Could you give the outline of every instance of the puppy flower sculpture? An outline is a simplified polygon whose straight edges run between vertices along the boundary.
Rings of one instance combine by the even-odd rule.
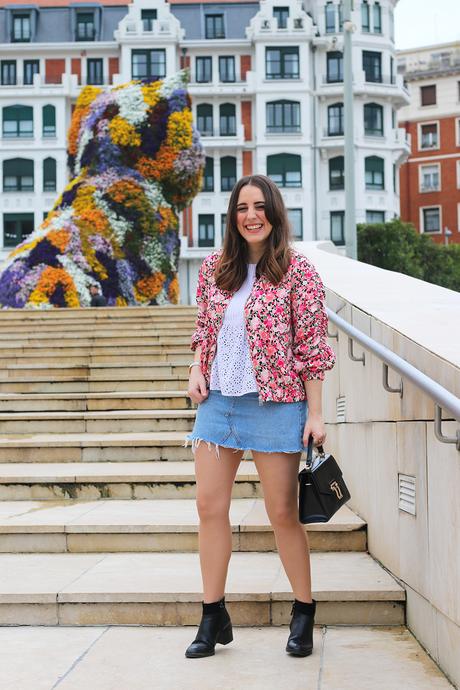
[[[189,96],[186,91],[187,72],[181,71],[172,77],[156,82],[135,81],[107,90],[89,86],[82,90],[74,111],[68,135],[68,164],[73,177],[42,224],[11,252],[0,270],[0,308],[41,308],[90,306],[90,285],[99,285],[108,305],[115,306],[178,303],[179,293],[177,273],[180,244],[178,232],[178,212],[190,203],[201,187],[204,164],[204,153],[192,121]]]

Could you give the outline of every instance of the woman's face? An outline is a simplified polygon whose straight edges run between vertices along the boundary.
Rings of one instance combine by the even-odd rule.
[[[237,227],[240,234],[246,241],[251,249],[259,250],[263,248],[265,242],[272,231],[272,226],[267,219],[265,215],[265,200],[262,192],[257,186],[246,185],[241,188],[237,203]]]

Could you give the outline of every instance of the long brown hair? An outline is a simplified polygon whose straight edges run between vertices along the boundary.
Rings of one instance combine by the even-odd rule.
[[[290,244],[292,237],[286,208],[281,194],[277,186],[270,178],[263,175],[252,175],[240,178],[232,190],[229,202],[226,221],[226,228],[223,245],[222,253],[216,267],[215,276],[216,285],[223,290],[231,291],[239,289],[247,276],[247,264],[249,256],[247,241],[240,234],[237,227],[237,205],[241,189],[245,186],[249,185],[257,187],[261,190],[265,201],[265,214],[267,219],[272,226],[272,230],[266,240],[265,250],[256,267],[256,274],[259,278],[262,274],[273,284],[278,284],[288,270],[291,255]]]

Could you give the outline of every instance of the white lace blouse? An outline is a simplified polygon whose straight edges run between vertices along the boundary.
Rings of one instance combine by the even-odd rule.
[[[221,328],[218,334],[216,354],[212,363],[210,379],[210,389],[220,390],[223,395],[239,396],[249,392],[254,392],[258,390],[254,374],[244,320],[244,307],[252,289],[256,274],[256,264],[249,263],[247,276],[241,287],[235,292],[227,306]]]

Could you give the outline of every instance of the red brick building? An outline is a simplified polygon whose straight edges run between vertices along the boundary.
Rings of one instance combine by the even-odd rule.
[[[420,232],[429,233],[435,242],[460,242],[460,43],[455,43],[398,52],[398,71],[405,76],[412,102],[399,111],[399,126],[404,127],[411,136],[412,151],[408,160],[400,167],[400,189],[401,219],[413,223]]]

